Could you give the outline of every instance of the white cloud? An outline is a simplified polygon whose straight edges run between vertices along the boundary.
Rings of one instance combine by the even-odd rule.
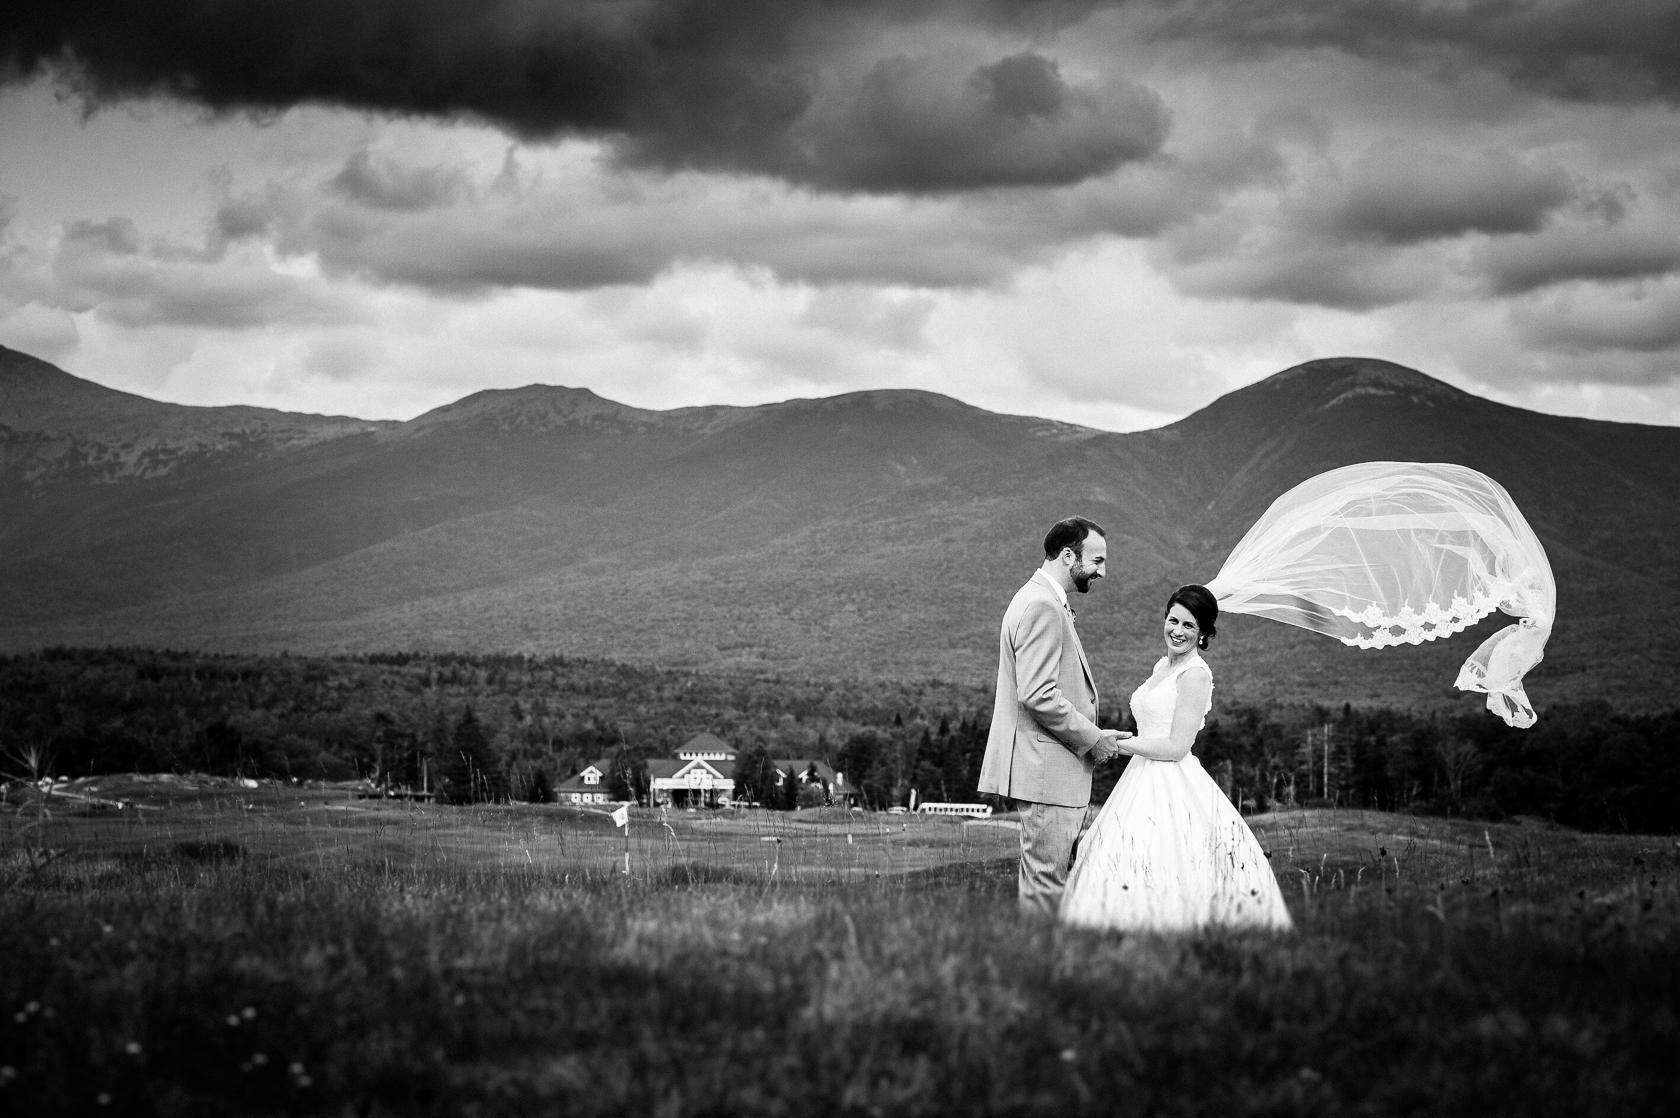
[[[193,403],[251,402],[299,410],[405,417],[478,389],[538,382],[576,384],[642,407],[755,402],[876,387],[925,387],[986,407],[1127,430],[1169,421],[1229,390],[1311,357],[1362,354],[1398,361],[1514,404],[1605,417],[1680,422],[1672,288],[1680,213],[1680,112],[1659,102],[1626,107],[1556,102],[1484,70],[1437,73],[1325,51],[1237,57],[1137,37],[1145,16],[1129,8],[1004,48],[1007,31],[975,32],[964,49],[981,62],[932,68],[961,111],[921,122],[942,136],[1079,99],[1155,90],[1172,123],[1159,152],[1141,144],[1114,170],[1074,184],[911,197],[818,192],[743,174],[627,172],[601,141],[522,145],[487,127],[299,108],[259,125],[162,108],[103,111],[85,122],[41,85],[0,90],[0,128],[8,138],[0,192],[18,199],[0,234],[0,339],[105,383]],[[992,177],[1017,158],[1079,160],[1081,129],[1095,129],[1098,162],[1113,155],[1112,118],[1071,113],[1052,135],[1006,137],[986,149]],[[1007,96],[966,82],[988,58],[1024,57]],[[899,97],[885,125],[916,126],[914,105]],[[906,57],[933,58],[933,39],[909,37]],[[901,143],[892,150],[894,174],[912,168]]]

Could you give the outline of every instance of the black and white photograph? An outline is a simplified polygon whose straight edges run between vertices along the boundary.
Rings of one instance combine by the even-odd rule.
[[[55,1116],[929,1116],[1665,1116],[1680,1104],[1680,4],[1659,0],[20,0],[0,13],[0,1112]]]

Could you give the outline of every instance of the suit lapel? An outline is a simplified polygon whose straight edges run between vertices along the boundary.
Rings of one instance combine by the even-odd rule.
[[[1055,593],[1053,589],[1044,581],[1041,572],[1036,572],[1029,583],[1037,586],[1038,592],[1062,610],[1065,631],[1072,639],[1087,685],[1094,700],[1097,695],[1097,691],[1092,673],[1070,609]]]
[[[1085,680],[1093,696],[1097,693],[1092,673],[1072,616],[1069,614],[1066,621],[1067,630],[1072,635]]]

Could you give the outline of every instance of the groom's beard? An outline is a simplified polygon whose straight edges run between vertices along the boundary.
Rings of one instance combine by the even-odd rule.
[[[1088,592],[1091,584],[1097,576],[1092,568],[1086,567],[1081,564],[1076,564],[1070,571],[1071,578],[1076,590],[1083,594]]]

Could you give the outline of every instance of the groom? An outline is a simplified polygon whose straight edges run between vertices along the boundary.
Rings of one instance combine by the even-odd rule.
[[[1018,875],[1019,902],[1023,910],[1053,915],[1071,868],[1072,852],[1088,811],[1093,765],[1119,755],[1120,732],[1096,727],[1098,694],[1076,629],[1069,592],[1087,593],[1093,581],[1104,576],[1107,562],[1105,530],[1082,516],[1056,522],[1044,539],[1045,561],[1014,597],[1005,614],[1001,629],[995,706],[978,790],[1021,801],[1021,854]]]

